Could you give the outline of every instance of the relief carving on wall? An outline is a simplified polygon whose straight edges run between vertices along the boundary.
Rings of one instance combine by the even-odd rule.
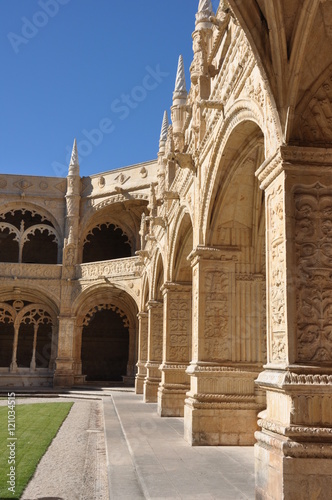
[[[297,360],[301,362],[330,362],[332,358],[332,278],[332,196],[331,189],[318,183],[313,187],[300,187],[294,192],[295,210],[295,241],[297,272],[296,279],[297,301]]]
[[[270,221],[269,244],[271,258],[269,263],[270,285],[270,328],[271,350],[271,357],[273,362],[286,362],[286,329],[285,324],[286,302],[286,266],[285,257],[286,253],[285,242],[284,213],[284,200],[283,187],[279,184],[272,192],[268,199],[268,220]]]
[[[190,349],[189,342],[189,328],[191,319],[190,300],[182,300],[179,298],[175,298],[170,300],[169,304],[170,312],[169,328],[170,334],[170,360],[180,362],[189,362]]]
[[[229,337],[229,296],[230,290],[229,283],[229,279],[226,273],[221,271],[216,271],[212,269],[206,271],[205,278],[205,324],[204,328],[205,350],[205,355],[212,360],[224,360],[230,358]]]
[[[162,303],[160,305],[151,311],[153,316],[153,322],[152,327],[153,331],[152,333],[153,337],[151,357],[151,361],[161,361],[163,353],[163,312]]]

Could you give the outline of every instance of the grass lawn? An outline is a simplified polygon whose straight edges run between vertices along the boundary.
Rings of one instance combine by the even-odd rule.
[[[51,403],[17,404],[15,408],[15,435],[16,441],[9,435],[8,424],[8,406],[0,407],[0,499],[5,499],[10,498],[15,500],[20,498],[24,489],[31,478],[36,468],[38,463],[46,451],[61,425],[68,414],[73,403]],[[10,470],[10,466],[15,467],[15,494],[8,490],[11,485],[8,483]],[[15,454],[15,463],[9,464],[8,461],[12,459]],[[8,446],[11,442],[15,443],[11,450]]]

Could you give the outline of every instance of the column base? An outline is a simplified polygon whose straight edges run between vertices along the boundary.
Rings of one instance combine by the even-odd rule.
[[[256,431],[255,460],[256,500],[288,499],[295,500],[311,499],[324,500],[331,497],[332,485],[332,443],[322,442],[318,443],[297,442],[283,436]]]
[[[138,394],[143,394],[144,387],[144,383],[146,376],[147,371],[145,367],[145,365],[140,362],[136,364],[138,369],[135,380],[135,393]]]
[[[215,446],[252,446],[255,442],[254,434],[257,429],[257,414],[259,410],[254,400],[250,403],[243,403],[243,401],[236,401],[236,395],[223,403],[213,398],[208,402],[203,402],[190,397],[185,400],[184,413],[184,438],[191,446],[204,446],[208,445]]]
[[[186,394],[190,388],[190,379],[185,371],[188,365],[180,365],[164,364],[161,366],[162,380],[158,390],[158,405],[157,412],[160,417],[184,417],[184,405]]]
[[[54,374],[53,383],[53,387],[71,387],[74,385],[74,381],[75,377],[73,368],[74,364],[72,359],[58,358],[56,361],[56,370]]]
[[[160,363],[147,363],[146,365],[147,371],[147,375],[144,382],[143,391],[143,402],[148,403],[156,403],[158,398],[158,390],[161,379],[160,371],[159,369]]]
[[[187,394],[184,410],[184,436],[187,442],[194,446],[199,445],[252,446],[255,442],[254,432],[258,430],[257,415],[265,406],[262,395],[255,390],[254,381],[257,375],[256,370],[245,367],[241,370],[231,366],[219,365],[211,365],[201,363],[190,365],[186,372],[191,375],[191,390]]]
[[[74,375],[70,373],[55,373],[53,380],[53,387],[55,388],[72,387],[74,384]]]

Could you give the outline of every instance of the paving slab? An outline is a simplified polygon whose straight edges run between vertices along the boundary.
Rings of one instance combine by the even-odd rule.
[[[205,446],[192,447],[183,439],[183,418],[157,417],[157,405],[143,403],[141,396],[131,392],[116,392],[111,390],[114,407],[110,407],[110,398],[104,399],[106,433],[110,466],[110,490],[116,499],[132,498],[160,499],[241,500],[254,500],[254,447],[209,447]],[[133,488],[131,497],[121,496],[121,478],[115,476],[121,469],[118,456],[123,456],[125,470]],[[117,486],[119,493],[116,497]]]

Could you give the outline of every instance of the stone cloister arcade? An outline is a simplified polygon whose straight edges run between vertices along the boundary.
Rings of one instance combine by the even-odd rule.
[[[223,0],[215,13],[210,0],[200,0],[193,37],[193,59],[190,69],[191,86],[187,91],[182,56],[178,64],[170,123],[164,112],[157,160],[81,179],[75,143],[67,178],[0,175],[0,373],[2,386],[52,385],[63,388],[100,380],[133,382],[144,403],[156,403],[159,417],[184,417],[184,438],[193,445],[255,445],[257,498],[278,499],[329,498],[332,487],[332,322],[331,318],[332,158],[332,53],[331,49],[332,5],[331,0],[247,0]]]

